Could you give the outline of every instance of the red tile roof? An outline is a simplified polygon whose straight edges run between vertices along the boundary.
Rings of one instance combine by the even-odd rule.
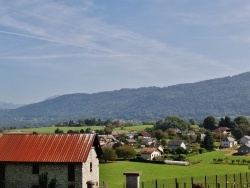
[[[150,154],[154,152],[155,151],[157,151],[157,148],[143,148],[140,153],[143,154]]]
[[[94,143],[95,139],[95,134],[4,134],[0,139],[0,161],[13,162],[86,162],[89,152]]]

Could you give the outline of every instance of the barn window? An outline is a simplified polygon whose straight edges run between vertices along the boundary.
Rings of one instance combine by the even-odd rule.
[[[68,181],[75,181],[75,165],[70,163],[68,165]]]
[[[92,172],[92,166],[93,166],[91,161],[90,164],[90,172]]]
[[[34,163],[32,166],[32,173],[35,174],[39,174],[39,163]]]
[[[0,180],[5,180],[5,164],[0,164]]]

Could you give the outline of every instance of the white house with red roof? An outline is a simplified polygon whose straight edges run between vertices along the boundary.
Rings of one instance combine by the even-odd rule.
[[[156,148],[152,148],[146,147],[148,148],[143,148],[140,153],[141,154],[141,158],[145,160],[152,160],[156,157],[158,157],[162,155],[161,151],[160,151]]]
[[[47,185],[56,179],[56,185],[61,188],[75,188],[79,187],[83,188],[87,188],[87,182],[92,184],[97,187],[99,184],[99,161],[98,159],[102,153],[97,137],[93,134],[5,134],[0,137],[0,179],[1,187],[11,188],[18,187],[28,187],[35,188],[39,187],[39,177],[46,175],[48,180]]]

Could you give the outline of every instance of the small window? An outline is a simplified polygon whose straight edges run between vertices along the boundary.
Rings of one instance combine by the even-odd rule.
[[[34,163],[32,166],[32,173],[35,174],[39,174],[39,164],[38,163]]]
[[[68,188],[75,188],[75,185],[68,185]]]
[[[75,165],[70,163],[68,165],[68,181],[75,181]]]
[[[0,164],[0,180],[5,180],[5,164],[1,163],[3,164]]]
[[[92,172],[92,166],[93,168],[92,162],[90,162],[90,172]]]

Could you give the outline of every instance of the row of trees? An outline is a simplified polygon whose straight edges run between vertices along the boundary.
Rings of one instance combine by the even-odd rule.
[[[103,154],[103,158],[102,158],[105,162],[110,161],[114,161],[118,158],[124,158],[122,159],[132,158],[136,156],[136,152],[131,146],[125,145],[118,145],[117,147],[116,143],[113,147],[107,146],[102,148]]]
[[[233,119],[229,116],[223,117],[218,120],[218,119],[213,116],[207,116],[202,123],[198,124],[196,120],[193,118],[189,119],[189,121],[187,121],[177,116],[170,116],[165,119],[161,120],[159,120],[155,123],[153,131],[157,130],[161,130],[164,132],[167,130],[171,130],[171,128],[178,129],[182,131],[185,130],[194,130],[198,128],[204,128],[204,133],[206,130],[213,131],[220,127],[226,127],[231,129],[233,135],[236,139],[240,139],[242,136],[246,135],[250,135],[250,124],[248,118],[245,116],[238,116]]]
[[[119,120],[104,120],[93,118],[87,118],[87,119],[75,121],[71,120],[67,122],[60,122],[55,125],[55,126],[59,127],[63,127],[67,126],[72,127],[91,126],[106,126],[110,125],[118,127],[125,126],[131,126],[131,124],[130,122],[126,122]]]

